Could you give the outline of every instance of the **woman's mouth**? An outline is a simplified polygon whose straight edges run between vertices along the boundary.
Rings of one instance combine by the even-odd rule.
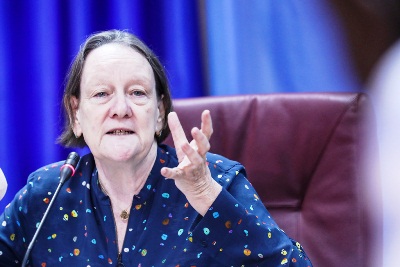
[[[107,134],[114,135],[126,135],[133,134],[133,131],[125,130],[115,130],[107,132]]]

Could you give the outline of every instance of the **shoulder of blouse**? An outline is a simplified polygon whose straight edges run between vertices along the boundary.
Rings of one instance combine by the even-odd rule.
[[[229,187],[235,179],[240,176],[242,177],[246,177],[246,172],[244,166],[240,163],[236,161],[232,160],[220,155],[211,153],[207,153],[206,156],[212,178],[225,188]]]
[[[46,188],[54,188],[59,183],[60,175],[60,169],[65,161],[59,161],[44,166],[36,170],[30,174],[28,178],[27,185],[32,187],[32,190],[35,186],[33,185],[42,185],[36,189],[38,189],[42,190]],[[81,158],[77,166],[74,174],[69,181],[73,179],[75,176],[90,175],[94,167],[94,160],[93,155],[89,153]],[[32,191],[38,191],[34,190]]]

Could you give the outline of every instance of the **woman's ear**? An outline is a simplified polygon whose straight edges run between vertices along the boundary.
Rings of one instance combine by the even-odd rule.
[[[74,133],[76,138],[79,138],[82,134],[81,125],[80,127],[79,110],[79,100],[74,96],[72,96],[70,100],[70,104],[72,108],[72,112],[71,123],[72,129]]]
[[[158,101],[158,114],[156,127],[156,131],[158,132],[162,131],[164,127],[165,117],[165,113],[164,100],[163,102],[164,95],[162,95],[160,99]]]

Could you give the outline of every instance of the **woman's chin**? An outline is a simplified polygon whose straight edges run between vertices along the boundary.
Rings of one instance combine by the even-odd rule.
[[[134,155],[132,151],[128,151],[124,152],[115,152],[109,155],[109,158],[117,162],[127,162],[133,159],[134,157]]]
[[[98,158],[102,158],[109,161],[121,162],[127,162],[131,160],[135,157],[135,153],[134,153],[133,149],[127,149],[126,147],[124,148],[115,148],[106,150],[102,152],[100,157]],[[95,153],[94,156],[96,157]]]
[[[128,143],[120,144],[111,144],[104,146],[97,150],[91,150],[95,158],[102,159],[110,161],[121,162],[119,163],[128,162],[134,160],[142,161],[141,157],[146,157],[151,149],[143,149],[143,146],[136,144]],[[154,144],[150,144],[150,146],[157,146],[154,140]]]

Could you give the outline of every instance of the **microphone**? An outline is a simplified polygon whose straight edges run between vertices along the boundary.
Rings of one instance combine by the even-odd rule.
[[[76,152],[71,152],[68,156],[65,162],[61,167],[60,172],[60,183],[63,185],[68,179],[74,175],[75,171],[75,169],[79,161],[80,157]]]
[[[57,197],[62,186],[70,177],[74,175],[75,171],[75,169],[79,161],[80,157],[76,152],[71,152],[68,156],[64,164],[61,166],[60,171],[60,180],[57,188],[48,206],[38,227],[28,247],[23,259],[21,267],[25,267],[26,266],[30,253],[33,247],[35,242],[49,212],[56,198]]]
[[[0,169],[0,201],[3,198],[7,190],[8,184],[5,176],[1,168]]]

